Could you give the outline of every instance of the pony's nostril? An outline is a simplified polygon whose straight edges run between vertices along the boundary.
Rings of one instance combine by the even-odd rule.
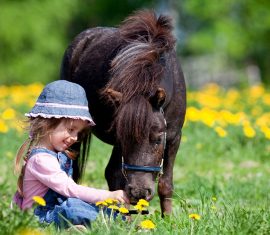
[[[151,199],[153,194],[152,190],[149,188],[150,189],[146,189],[146,196],[145,194],[146,198],[145,196],[146,200],[147,200]]]
[[[154,191],[150,188],[140,188],[136,187],[133,185],[129,184],[127,190],[128,195],[131,201],[133,202],[137,201],[136,202],[140,199],[144,199],[148,201],[150,201],[153,197]]]

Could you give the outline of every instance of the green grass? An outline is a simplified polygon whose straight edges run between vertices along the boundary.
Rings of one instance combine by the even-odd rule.
[[[150,203],[150,215],[140,216],[138,220],[151,219],[156,225],[156,229],[148,233],[153,234],[270,234],[269,191],[269,174],[268,157],[270,149],[270,145],[264,138],[242,139],[237,134],[219,139],[212,129],[198,123],[189,123],[183,130],[184,139],[177,156],[174,169],[174,184],[173,211],[172,215],[162,219],[160,213],[158,195]],[[10,202],[16,186],[16,178],[12,172],[13,159],[17,149],[24,137],[10,130],[7,134],[1,136],[0,146],[2,154],[0,161],[0,168],[1,172],[0,183],[1,198],[0,203],[0,228],[1,234],[17,234],[20,228],[27,228],[34,233],[38,231],[47,234],[68,234],[67,231],[56,231],[53,226],[40,226],[32,214],[32,210],[22,213],[15,207],[10,210]],[[90,157],[83,182],[94,187],[107,188],[103,172],[98,169],[104,169],[110,156],[111,146],[104,144],[97,139],[93,139]],[[92,224],[92,228],[88,230],[88,234],[132,234],[141,232],[136,224],[132,227],[130,222],[117,220],[110,224],[108,232],[100,216],[97,221]],[[196,213],[201,216],[201,220],[193,220],[188,217],[192,213]],[[216,202],[211,198],[217,197]],[[26,234],[25,230],[20,234]],[[82,233],[74,231],[72,233]]]
[[[118,220],[111,222],[106,219],[106,226],[100,214],[86,234],[131,234],[146,233],[138,227],[138,223],[144,219],[151,219],[157,227],[147,233],[152,234],[261,234],[270,234],[270,200],[269,193],[270,189],[269,178],[270,170],[269,166],[270,144],[263,130],[270,135],[270,129],[263,129],[263,123],[270,128],[270,95],[263,87],[255,87],[244,90],[225,92],[213,85],[196,93],[188,93],[188,107],[194,107],[198,108],[195,114],[200,118],[194,122],[194,110],[188,110],[187,115],[187,123],[183,129],[183,140],[175,162],[174,173],[173,214],[162,219],[160,213],[159,200],[157,194],[152,201],[149,208],[150,214],[145,216],[133,216],[131,222]],[[0,166],[0,234],[82,234],[78,231],[57,231],[53,225],[40,225],[33,215],[33,210],[22,213],[15,205],[12,209],[9,204],[16,189],[16,177],[13,173],[13,163],[17,149],[23,141],[26,135],[9,128],[7,133],[3,134],[3,123],[11,127],[21,118],[21,114],[28,110],[40,92],[41,87],[31,88],[2,87],[0,101],[0,147],[1,151]],[[84,184],[94,187],[107,189],[107,185],[104,176],[104,170],[109,159],[112,147],[93,138],[90,156],[83,181]],[[245,118],[235,125],[231,125],[227,119],[220,120],[222,108],[234,113],[245,112]],[[249,123],[256,131],[256,136],[249,138],[243,133],[244,123]],[[215,125],[226,128],[227,135],[223,139],[214,131]],[[10,104],[16,110],[15,115],[2,115],[2,110],[7,110]],[[200,215],[202,219],[198,220],[189,219],[189,215],[194,213]],[[211,128],[204,124],[205,120],[216,122]],[[217,98],[219,103],[217,107],[212,107]],[[25,89],[33,92],[26,93]],[[210,116],[214,112],[216,116]]]

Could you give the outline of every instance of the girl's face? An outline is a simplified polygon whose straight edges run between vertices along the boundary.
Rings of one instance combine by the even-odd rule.
[[[78,137],[80,134],[88,125],[87,121],[85,121],[78,119],[73,119],[69,121],[65,120],[61,121],[57,127],[51,131],[49,135],[47,136],[45,141],[42,141],[44,146],[50,150],[57,152],[61,152],[66,150],[67,149],[76,142],[78,141]]]

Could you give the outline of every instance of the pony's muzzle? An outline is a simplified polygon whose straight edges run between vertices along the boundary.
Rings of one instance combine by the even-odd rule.
[[[131,204],[136,204],[140,199],[144,199],[148,201],[149,201],[153,198],[154,194],[154,190],[150,188],[144,188],[140,187],[130,184],[129,184],[127,189],[127,193],[129,197]]]

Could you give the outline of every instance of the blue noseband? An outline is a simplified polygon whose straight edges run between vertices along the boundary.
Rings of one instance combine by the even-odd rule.
[[[159,167],[144,166],[140,166],[127,164],[124,163],[122,159],[122,169],[125,170],[139,171],[144,172],[161,172],[163,167],[163,160],[162,158],[162,162]]]

